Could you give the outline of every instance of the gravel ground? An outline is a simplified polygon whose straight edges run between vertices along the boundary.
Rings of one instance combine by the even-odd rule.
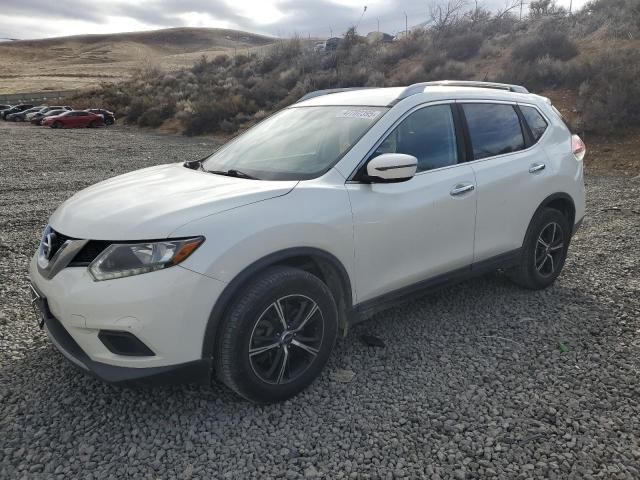
[[[618,479],[640,478],[640,318],[640,181],[611,177],[588,177],[588,219],[574,240],[564,272],[555,286],[543,292],[520,291],[498,273],[462,284],[380,314],[353,329],[337,347],[324,374],[310,389],[287,403],[260,408],[240,400],[221,386],[203,387],[117,388],[83,375],[65,361],[36,326],[27,295],[27,266],[44,223],[57,204],[79,189],[109,176],[157,163],[196,158],[214,148],[214,141],[153,134],[122,128],[59,131],[0,122],[0,479],[197,478],[480,478],[523,479],[533,478]],[[359,340],[365,332],[382,338],[386,347],[369,347]]]

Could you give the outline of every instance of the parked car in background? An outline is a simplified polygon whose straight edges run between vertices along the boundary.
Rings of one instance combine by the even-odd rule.
[[[17,113],[34,107],[34,105],[30,104],[20,104],[7,109],[2,111],[1,115],[2,115],[3,120],[6,120],[8,115],[12,114],[13,113]]]
[[[87,111],[75,110],[67,111],[61,114],[44,118],[42,122],[42,126],[49,126],[53,128],[79,128],[104,126],[104,118],[100,115],[95,114]]]
[[[29,113],[26,118],[26,119],[30,121],[37,113],[45,114],[53,110],[63,110],[61,111],[69,110],[67,111],[73,110],[72,107],[68,106],[45,106],[38,111]]]
[[[115,116],[113,112],[103,109],[87,109],[87,111],[96,114],[101,115],[103,116],[105,125],[113,125],[115,122]]]
[[[37,107],[33,107],[29,109],[18,112],[12,113],[7,115],[6,118],[7,121],[12,121],[16,122],[19,121],[23,122],[27,120],[27,115],[32,113],[34,114],[46,107],[42,106]]]
[[[31,117],[30,122],[35,125],[42,125],[43,118],[55,116],[65,113],[68,110],[61,109],[57,109],[59,110],[52,110],[45,113],[39,112],[38,112]]]
[[[562,271],[572,236],[586,214],[583,166],[585,147],[547,98],[532,94],[521,86],[480,82],[425,82],[402,88],[325,90],[307,94],[296,103],[261,122],[207,158],[152,167],[107,180],[75,194],[53,213],[31,264],[32,302],[54,345],[75,365],[111,382],[167,378],[210,383],[212,373],[244,398],[260,403],[286,400],[307,387],[325,366],[339,332],[346,332],[349,325],[412,295],[501,268],[517,284],[536,291],[551,286]]]
[[[0,105],[0,113],[1,113],[5,110],[12,108],[12,106],[11,105],[1,104]]]
[[[338,47],[342,41],[342,39],[338,37],[334,37],[327,39],[324,44],[324,51],[333,51],[337,50]]]

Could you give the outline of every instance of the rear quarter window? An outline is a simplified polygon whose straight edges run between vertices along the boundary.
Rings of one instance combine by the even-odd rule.
[[[530,130],[533,137],[534,142],[537,142],[544,133],[548,127],[548,123],[536,108],[524,105],[520,105],[520,109]]]

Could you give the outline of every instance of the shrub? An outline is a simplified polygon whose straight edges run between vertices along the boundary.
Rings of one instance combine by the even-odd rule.
[[[459,35],[449,39],[445,42],[447,55],[451,59],[463,61],[476,56],[483,42],[483,36],[479,33],[469,33],[465,34]]]
[[[385,75],[382,73],[378,71],[371,73],[365,85],[365,86],[370,87],[384,87],[385,83]]]
[[[167,120],[173,117],[175,110],[175,105],[163,105],[149,108],[140,116],[137,123],[142,127],[158,127]]]
[[[551,32],[543,35],[539,34],[531,38],[527,38],[519,42],[514,48],[512,52],[512,59],[519,62],[531,62],[546,56],[560,60],[568,60],[574,57],[578,54],[578,49],[575,43],[568,38],[566,34],[559,32]]]
[[[423,69],[427,72],[431,72],[436,69],[444,65],[447,61],[445,57],[438,51],[434,47],[426,52],[423,61]]]
[[[640,84],[637,80],[640,73],[640,53],[636,48],[626,50],[605,52],[592,60],[589,65],[590,71],[589,79],[582,84],[579,91],[579,107],[581,111],[582,122],[585,129],[590,131],[611,132],[640,125]]]

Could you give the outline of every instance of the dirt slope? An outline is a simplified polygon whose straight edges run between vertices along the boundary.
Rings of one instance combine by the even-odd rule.
[[[240,31],[221,29],[191,28],[173,28],[156,31],[74,36],[48,39],[0,43],[0,93],[13,93],[46,90],[62,90],[88,86],[100,81],[116,81],[127,76],[135,69],[146,66],[159,65],[168,69],[190,66],[201,55],[214,56],[221,53],[232,53],[258,49],[273,42],[272,38]]]

